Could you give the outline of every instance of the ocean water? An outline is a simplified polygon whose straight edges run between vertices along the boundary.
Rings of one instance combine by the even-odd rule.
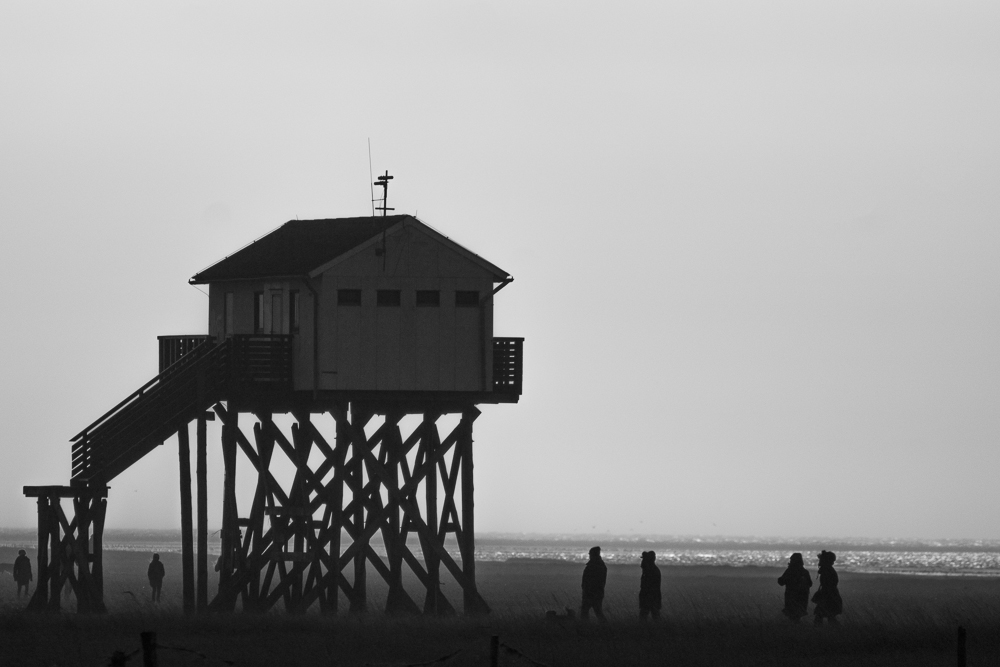
[[[708,537],[667,536],[654,538],[602,535],[547,535],[486,533],[477,536],[476,560],[499,562],[522,560],[543,560],[582,563],[587,560],[590,547],[600,545],[606,563],[637,564],[643,551],[654,550],[660,566],[777,567],[785,567],[790,553],[802,552],[808,567],[815,567],[815,555],[824,549],[837,553],[836,568],[841,571],[921,575],[1000,576],[1000,540],[915,540],[818,538]],[[178,530],[109,530],[105,532],[104,549],[110,551],[179,552],[182,547]],[[37,546],[37,534],[32,530],[0,529],[0,547],[31,548]],[[209,550],[214,556],[220,552],[218,531],[209,534]],[[459,555],[457,547],[451,539],[447,549],[457,560]],[[386,553],[380,542],[374,540],[372,546],[381,556]],[[419,542],[411,537],[410,548],[419,554]]]

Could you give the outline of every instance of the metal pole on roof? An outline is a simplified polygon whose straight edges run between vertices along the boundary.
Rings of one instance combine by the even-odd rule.
[[[387,211],[395,209],[387,207],[387,199],[388,181],[393,179],[393,176],[389,175],[388,171],[386,170],[385,174],[379,176],[373,184],[383,187],[382,207],[375,207],[383,212],[383,217],[385,217]]]
[[[372,170],[371,152],[370,145],[370,138],[368,138],[369,165],[370,175],[370,179],[373,179]],[[375,210],[374,205],[375,201],[373,188],[374,186],[370,186],[371,196],[372,213],[372,217],[375,217]]]

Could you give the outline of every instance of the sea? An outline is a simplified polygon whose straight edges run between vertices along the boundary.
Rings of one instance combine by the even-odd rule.
[[[626,535],[551,535],[508,533],[484,533],[476,536],[476,557],[478,561],[509,562],[532,560],[584,563],[591,546],[601,546],[603,559],[609,563],[635,564],[643,552],[653,550],[660,566],[757,567],[784,567],[791,552],[802,552],[808,565],[815,565],[815,557],[822,549],[837,553],[836,565],[839,571],[934,576],[1000,576],[1000,540],[922,540],[912,539],[744,537],[659,536],[642,538]],[[104,536],[105,551],[181,552],[180,530],[149,530],[107,529]],[[0,547],[31,548],[37,547],[37,533],[33,530],[0,528]],[[219,554],[219,532],[214,530],[209,537],[209,552]],[[453,540],[448,549],[457,559],[459,551]],[[382,545],[373,539],[373,548],[384,556]],[[410,549],[419,550],[419,544],[414,537]]]

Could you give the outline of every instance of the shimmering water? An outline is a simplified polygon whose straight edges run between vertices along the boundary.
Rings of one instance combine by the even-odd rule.
[[[609,563],[636,563],[644,550],[656,551],[658,564],[745,567],[785,567],[790,553],[802,552],[809,567],[815,564],[815,556],[822,548],[837,553],[837,568],[846,571],[918,574],[950,574],[1000,576],[1000,540],[856,540],[809,538],[796,541],[786,538],[696,538],[674,537],[651,539],[599,536],[584,538],[574,536],[539,538],[534,537],[485,535],[479,538],[477,545],[477,559],[503,561],[514,559],[550,559],[577,562],[586,562],[590,546],[601,545],[603,558]]]
[[[617,536],[482,534],[477,537],[476,560],[500,562],[528,559],[585,563],[590,546],[599,545],[607,563],[637,563],[643,551],[654,550],[660,566],[784,567],[790,554],[796,551],[803,552],[808,567],[815,567],[815,554],[824,549],[836,552],[838,571],[937,575],[1000,576],[1000,540],[893,540],[805,538],[798,540],[786,538],[730,538],[660,537],[651,539]],[[107,530],[103,547],[110,551],[180,552],[180,531]],[[35,531],[0,529],[0,547],[34,547],[37,539]],[[219,554],[218,532],[209,536],[209,549],[212,554]],[[449,538],[448,549],[458,560],[459,552],[453,538]],[[381,556],[386,552],[377,539],[372,546]],[[410,548],[419,554],[419,543],[411,537]]]

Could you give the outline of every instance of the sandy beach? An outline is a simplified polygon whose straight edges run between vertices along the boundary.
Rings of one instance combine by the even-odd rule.
[[[60,616],[25,614],[9,574],[0,578],[1,665],[104,665],[114,650],[135,651],[141,631],[156,631],[159,643],[179,650],[161,650],[160,665],[208,664],[207,660],[230,660],[239,665],[405,665],[431,661],[458,651],[442,665],[488,665],[489,636],[497,635],[504,646],[500,664],[593,665],[703,664],[708,665],[930,665],[955,664],[957,627],[967,628],[969,665],[994,664],[1000,656],[1000,578],[967,576],[922,576],[841,572],[841,589],[846,604],[840,628],[793,625],[781,616],[782,590],[776,583],[779,569],[760,567],[663,567],[663,617],[657,624],[637,622],[638,565],[609,565],[606,601],[607,625],[544,618],[547,610],[577,609],[581,566],[563,561],[524,560],[477,563],[481,592],[493,608],[489,616],[451,619],[387,618],[381,612],[386,589],[374,575],[369,579],[369,613],[360,618],[346,616],[343,597],[339,616],[333,618],[312,614],[293,618],[279,611],[261,616],[238,614],[185,618],[181,612],[180,557],[175,552],[161,555],[167,570],[162,604],[151,604],[145,574],[149,553],[115,551],[106,553],[106,598],[109,614],[95,617],[76,616],[72,599]],[[446,580],[444,592],[460,607],[457,586]],[[422,601],[414,581],[406,582],[411,595]],[[0,548],[0,561],[7,562],[9,554]]]

